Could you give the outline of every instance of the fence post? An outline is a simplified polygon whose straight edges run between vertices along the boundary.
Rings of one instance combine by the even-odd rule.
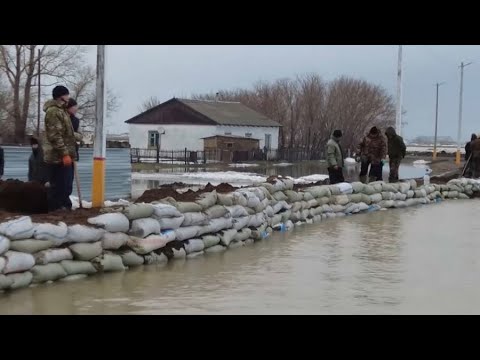
[[[137,160],[138,163],[141,163],[139,152],[139,151],[138,147],[136,150]]]
[[[172,149],[172,155],[171,160],[172,158],[172,166],[174,163],[174,152]]]
[[[185,165],[187,165],[187,148],[185,148],[184,159]]]
[[[156,163],[159,164],[160,160],[160,149],[158,144],[157,143],[156,152]]]

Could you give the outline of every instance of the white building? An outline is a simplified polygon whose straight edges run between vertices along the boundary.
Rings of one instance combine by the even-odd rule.
[[[191,151],[203,151],[203,138],[216,135],[228,135],[252,138],[260,140],[260,148],[278,149],[279,134],[280,124],[237,102],[228,102],[178,99],[173,98],[126,121],[129,126],[129,136],[131,148],[153,149],[159,146],[161,150],[182,150],[186,148]]]

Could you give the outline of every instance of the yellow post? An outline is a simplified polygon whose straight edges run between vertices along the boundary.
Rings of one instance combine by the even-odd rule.
[[[458,166],[462,165],[461,164],[461,154],[460,149],[457,149],[456,156],[455,164]]]
[[[437,158],[437,153],[435,149],[433,151],[433,160],[434,162]]]
[[[96,94],[96,117],[93,162],[92,195],[92,206],[98,208],[104,206],[105,194],[105,171],[106,149],[106,140],[104,136],[104,125],[103,121],[104,117],[105,68],[105,45],[97,45],[97,61]]]

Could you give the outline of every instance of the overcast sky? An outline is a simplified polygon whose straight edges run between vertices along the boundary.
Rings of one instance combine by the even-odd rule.
[[[156,96],[163,102],[173,97],[189,97],[192,93],[215,92],[219,90],[249,87],[258,80],[273,80],[313,72],[320,74],[327,81],[342,75],[348,75],[381,85],[395,97],[396,92],[397,46],[373,46],[357,45],[327,46],[319,45],[305,46],[241,45],[143,46],[107,46],[107,63],[106,67],[107,85],[121,97],[121,106],[110,122],[116,125],[108,130],[116,133],[128,130],[123,122],[138,113],[138,106],[150,96]],[[407,113],[404,119],[407,123],[404,128],[404,137],[409,138],[419,135],[433,135],[435,110],[435,82],[447,82],[440,89],[439,116],[439,135],[457,137],[460,73],[458,68],[461,61],[475,62],[466,68],[464,80],[463,138],[469,138],[472,132],[480,132],[478,92],[480,85],[480,46],[458,46],[454,45],[438,46],[412,45],[403,47],[404,62],[403,93],[403,106]],[[94,64],[96,59],[96,48],[92,45],[89,60]]]

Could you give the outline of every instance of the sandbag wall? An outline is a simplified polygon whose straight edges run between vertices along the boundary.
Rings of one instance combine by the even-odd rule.
[[[179,202],[172,198],[166,198],[150,204],[134,204],[88,219],[90,226],[58,224],[35,224],[29,216],[23,216],[0,223],[0,290],[11,290],[35,284],[59,280],[65,281],[77,279],[98,273],[113,271],[122,271],[135,266],[166,263],[175,258],[192,258],[250,244],[268,237],[274,230],[287,231],[298,225],[321,222],[330,218],[391,208],[399,208],[435,202],[445,199],[467,199],[480,190],[480,182],[469,179],[452,180],[445,185],[432,184],[418,187],[414,180],[391,184],[382,182],[374,182],[366,185],[358,182],[308,187],[298,191],[293,191],[294,183],[289,178],[253,187],[240,189],[228,194],[206,193],[199,196],[195,202]]]

